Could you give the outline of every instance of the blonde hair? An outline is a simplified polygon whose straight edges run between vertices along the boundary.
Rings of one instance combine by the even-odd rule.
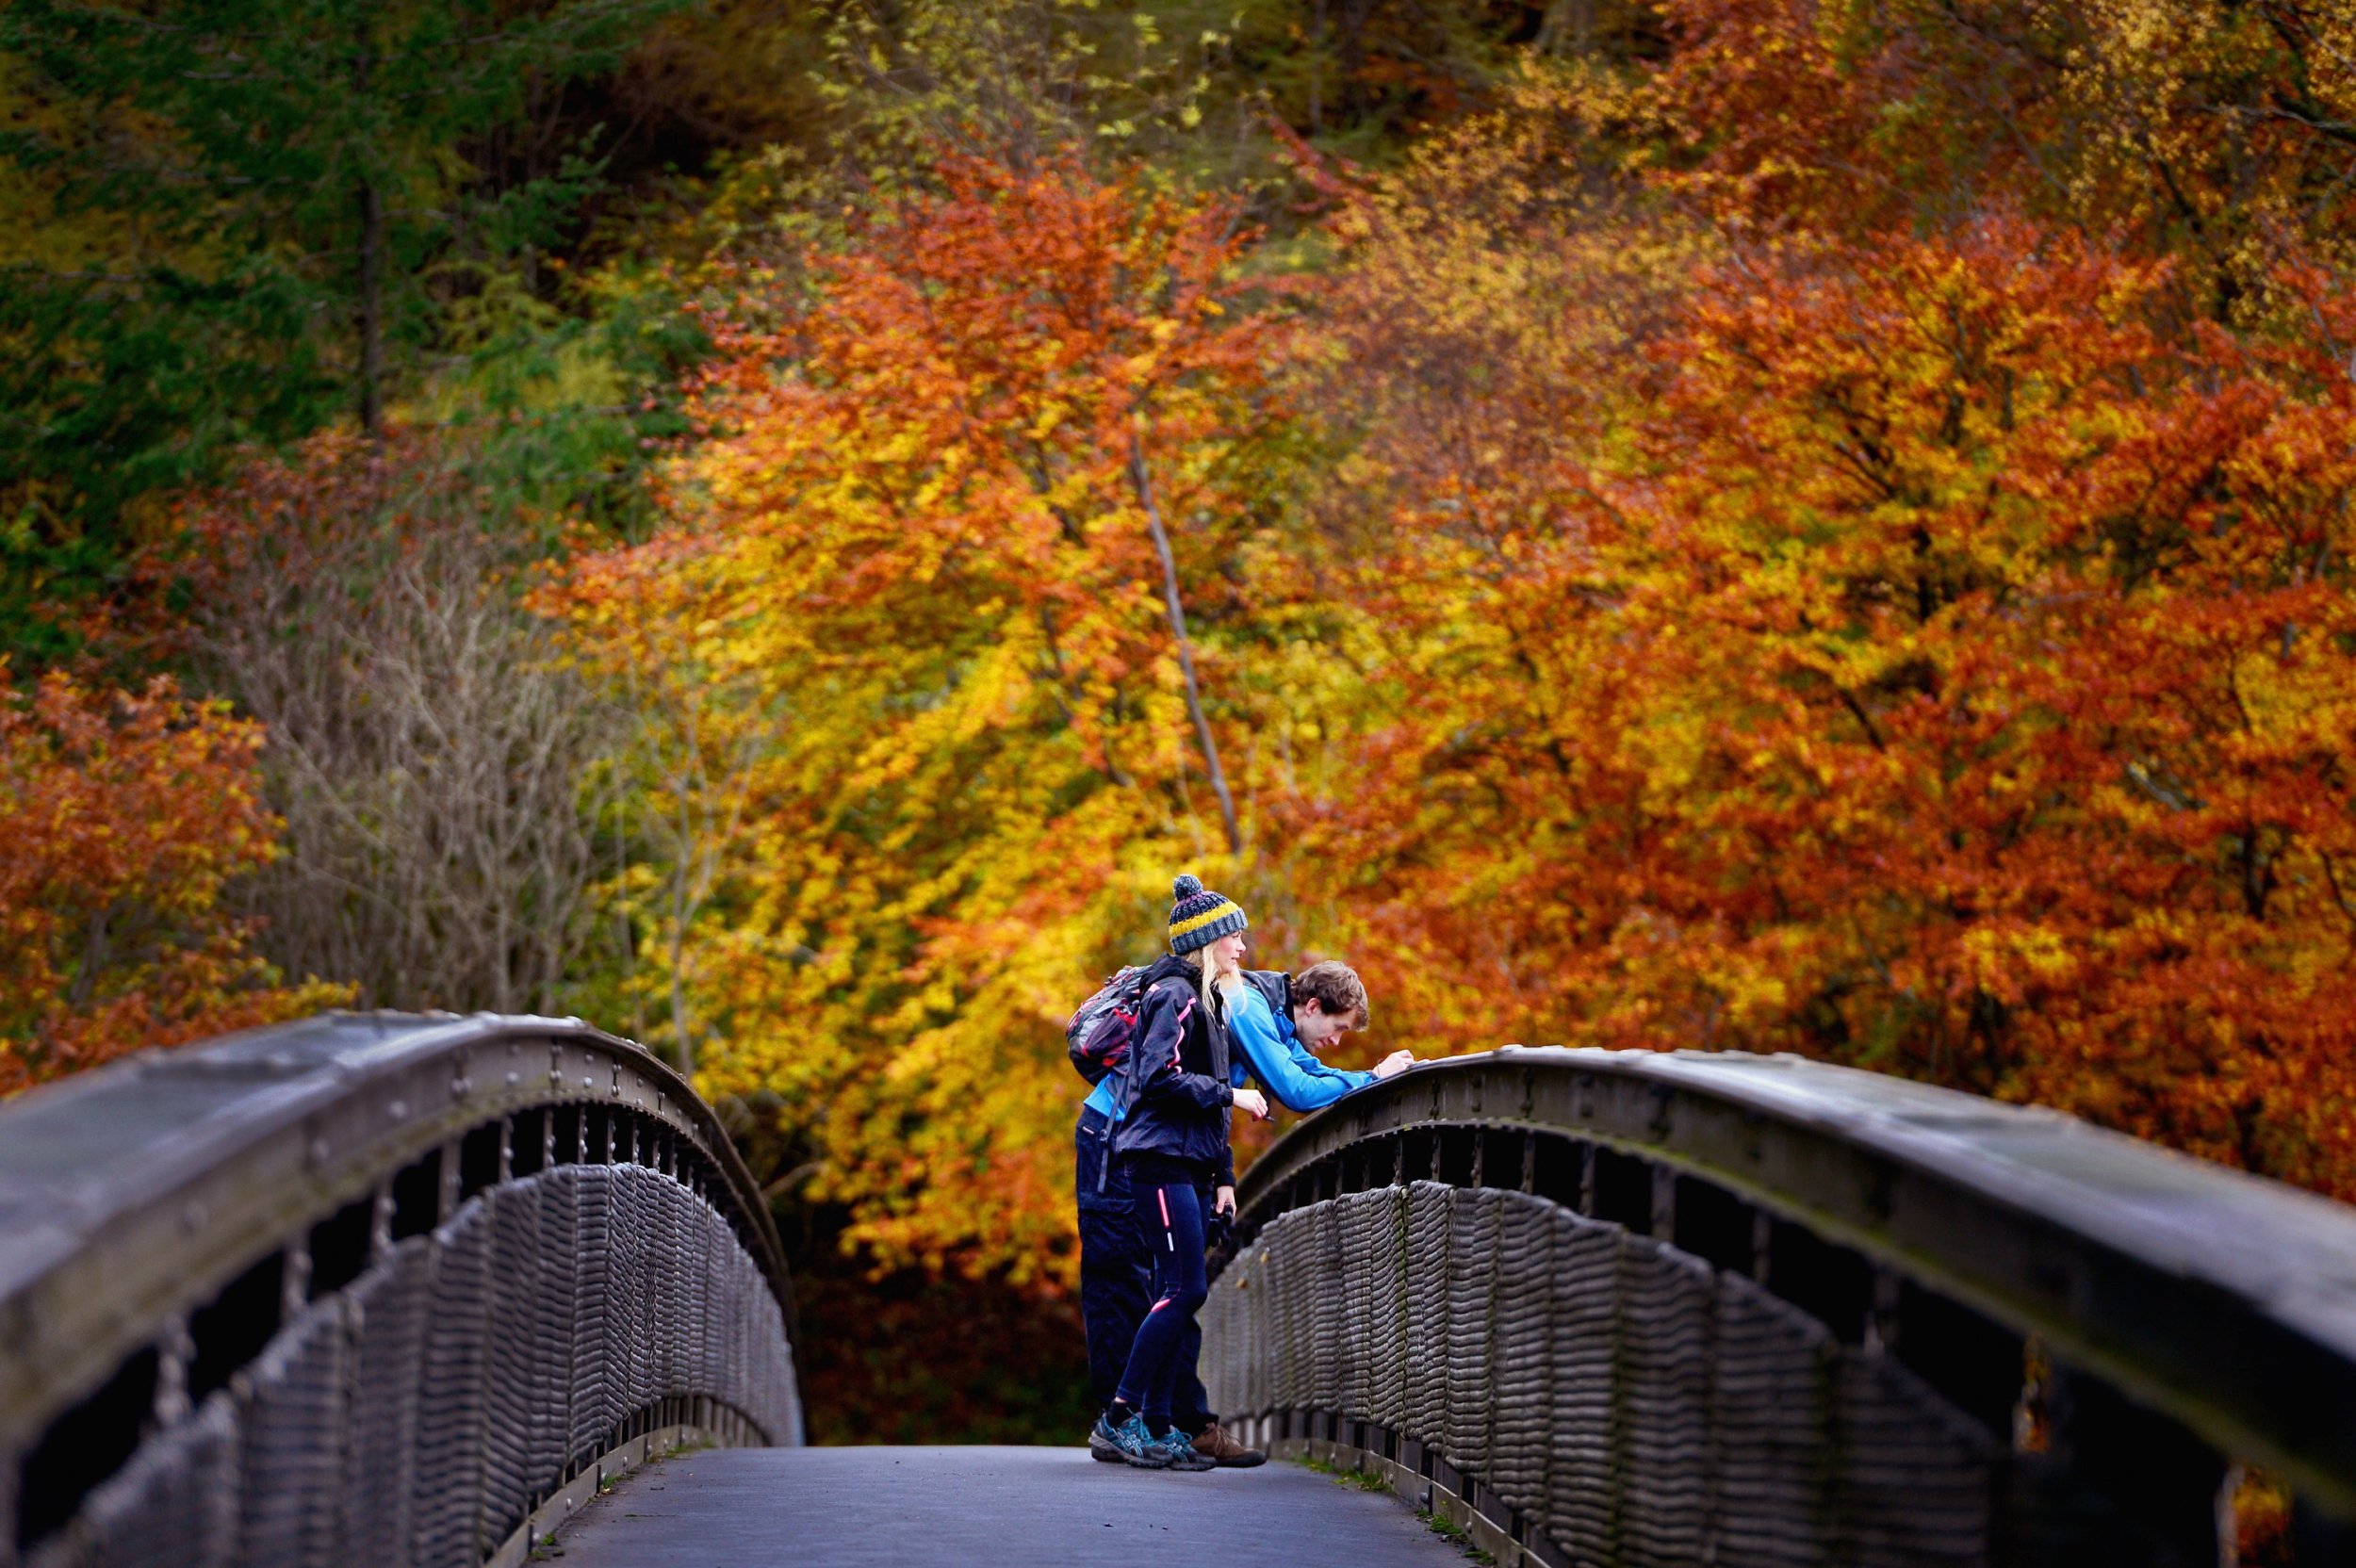
[[[1212,947],[1208,945],[1179,955],[1182,960],[1197,970],[1199,993],[1205,1008],[1215,1023],[1223,1023],[1226,1010],[1225,994],[1243,982],[1240,964],[1232,965],[1221,972],[1215,972],[1207,961]]]

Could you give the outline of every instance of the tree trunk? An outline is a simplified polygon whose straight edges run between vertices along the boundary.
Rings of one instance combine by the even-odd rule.
[[[1205,760],[1209,779],[1219,807],[1229,854],[1240,856],[1242,847],[1235,808],[1209,723],[1201,699],[1172,550],[1152,490],[1141,439],[1133,430],[1130,466],[1132,482],[1147,517],[1163,573],[1167,612],[1177,644],[1186,702]]]
[[[357,279],[358,385],[358,414],[363,432],[371,442],[381,441],[383,433],[383,313],[384,223],[381,194],[375,179],[364,172],[356,191],[359,223]],[[354,99],[365,105],[371,89],[372,57],[364,32],[353,66]]]
[[[1321,94],[1321,80],[1326,24],[1326,0],[1316,0],[1309,53],[1310,75],[1308,89],[1308,111],[1309,134],[1313,139],[1322,135]]]
[[[383,368],[383,226],[381,198],[374,183],[363,181],[359,192],[361,230],[359,251],[359,416],[363,431],[371,441],[381,440],[383,433],[382,384]]]

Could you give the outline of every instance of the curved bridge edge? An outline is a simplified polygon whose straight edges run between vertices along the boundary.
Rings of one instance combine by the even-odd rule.
[[[2216,1445],[2280,1471],[2298,1492],[2343,1520],[2356,1521],[2356,1208],[2094,1127],[2071,1117],[1789,1055],[1513,1047],[1428,1064],[1353,1094],[1285,1133],[1241,1178],[1238,1249],[1351,1148],[1394,1135],[1476,1128],[1550,1133],[1638,1157],[1659,1172],[1694,1176],[2030,1335]],[[1522,1186],[1526,1172],[1497,1174],[1492,1184]]]

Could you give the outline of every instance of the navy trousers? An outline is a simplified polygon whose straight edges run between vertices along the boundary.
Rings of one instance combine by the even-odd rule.
[[[1097,1113],[1083,1108],[1075,1134],[1075,1193],[1081,1246],[1080,1291],[1092,1404],[1101,1410],[1111,1402],[1151,1301],[1152,1267],[1130,1186],[1119,1164],[1106,1170],[1109,1124]],[[1170,1418],[1185,1430],[1197,1433],[1215,1422],[1199,1375],[1200,1328],[1189,1318]]]
[[[1151,1429],[1158,1433],[1166,1420],[1176,1425],[1178,1386],[1194,1377],[1201,1341],[1196,1315],[1207,1298],[1204,1225],[1213,1204],[1212,1187],[1184,1163],[1139,1156],[1127,1172],[1153,1270],[1153,1300],[1139,1330],[1121,1382],[1118,1397],[1143,1413]]]

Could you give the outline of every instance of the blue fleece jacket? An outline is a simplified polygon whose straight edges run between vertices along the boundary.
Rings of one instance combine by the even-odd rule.
[[[1239,986],[1229,999],[1229,1035],[1237,1051],[1231,1056],[1230,1077],[1238,1088],[1255,1078],[1277,1102],[1297,1113],[1325,1107],[1349,1092],[1378,1081],[1372,1072],[1343,1070],[1324,1064],[1301,1044],[1289,1013],[1273,1009],[1258,985]],[[1116,1116],[1117,1073],[1099,1080],[1083,1105],[1108,1119]]]
[[[1231,1041],[1237,1049],[1230,1064],[1233,1085],[1244,1087],[1247,1069],[1275,1101],[1294,1112],[1306,1112],[1326,1106],[1350,1092],[1376,1082],[1375,1073],[1336,1069],[1322,1062],[1301,1044],[1291,1017],[1274,1012],[1257,986],[1237,986],[1228,999],[1228,1025]]]

